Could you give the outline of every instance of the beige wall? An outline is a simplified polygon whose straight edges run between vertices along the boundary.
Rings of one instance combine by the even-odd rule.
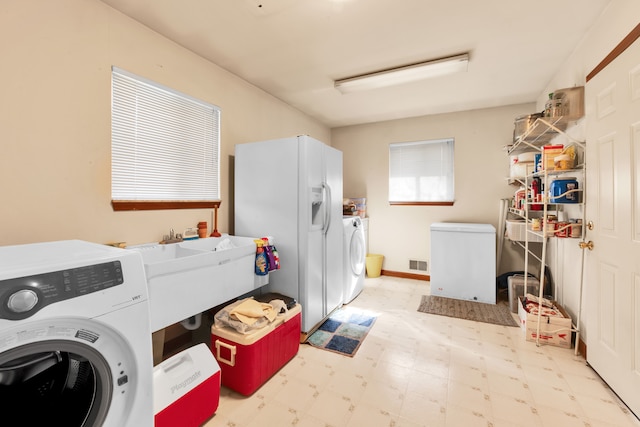
[[[577,85],[584,85],[588,74],[627,36],[634,27],[640,23],[640,3],[636,0],[612,0],[595,24],[583,38],[579,45],[559,69],[543,92],[539,96],[537,105],[543,107],[549,93],[559,88],[570,87]]]
[[[110,70],[114,65],[221,107],[221,183],[222,201],[218,230],[229,232],[230,184],[230,158],[236,143],[303,134],[309,134],[330,144],[329,129],[246,82],[160,36],[96,0],[3,0],[0,8],[2,51],[0,111],[0,186],[2,197],[0,208],[0,245],[4,245],[75,238],[97,242],[125,241],[131,244],[157,241],[173,227],[178,233],[202,220],[211,222],[212,210],[185,210],[142,212],[113,212],[110,203]]]
[[[613,0],[608,6],[596,23],[584,37],[581,43],[558,71],[544,91],[539,96],[537,106],[543,106],[548,92],[552,92],[556,89],[578,85],[585,85],[586,77],[630,32],[640,21],[640,2],[636,0]],[[581,340],[586,340],[588,326],[584,320],[584,312],[580,311],[581,302],[590,297],[589,292],[589,277],[585,277],[582,290],[580,284],[582,265],[580,261],[583,251],[570,239],[554,239],[549,246],[549,264],[556,280],[557,288],[556,297],[566,309],[574,320],[580,315]],[[584,140],[585,123],[581,122],[577,129],[573,129],[578,138]],[[587,107],[586,112],[594,110]],[[589,148],[589,141],[587,141],[587,151]],[[585,120],[589,120],[588,115]]]
[[[429,238],[430,223],[444,221],[490,223],[497,227],[500,214],[500,199],[512,196],[516,188],[508,185],[506,178],[509,173],[509,162],[503,147],[513,139],[514,117],[535,112],[535,104],[524,104],[504,107],[428,116],[332,129],[333,146],[343,151],[345,168],[344,173],[344,197],[366,197],[369,220],[369,252],[385,255],[383,269],[401,272],[420,273],[409,269],[409,259],[430,260]],[[445,137],[455,137],[455,202],[453,206],[390,206],[388,202],[388,143],[433,139]],[[518,255],[514,260],[507,246],[503,266],[519,265]]]

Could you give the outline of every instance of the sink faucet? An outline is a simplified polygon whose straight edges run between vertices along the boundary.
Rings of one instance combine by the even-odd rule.
[[[169,235],[164,235],[164,236],[163,240],[158,243],[164,244],[171,243],[175,243],[183,241],[183,238],[181,234],[176,234],[173,228],[171,228],[170,231]]]

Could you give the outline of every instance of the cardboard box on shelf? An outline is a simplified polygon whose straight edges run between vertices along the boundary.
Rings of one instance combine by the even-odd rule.
[[[540,326],[540,342],[564,348],[571,348],[572,344],[572,323],[571,318],[561,306],[557,302],[552,301],[564,317],[554,317],[542,316]],[[519,296],[518,311],[518,316],[520,320],[520,325],[525,335],[526,341],[531,341],[535,342],[537,337],[537,329],[538,315],[528,313],[524,307],[523,298]]]
[[[555,167],[554,160],[555,157],[561,155],[563,151],[564,146],[561,144],[554,145],[547,145],[543,146],[542,159],[542,168],[548,170],[553,171]]]

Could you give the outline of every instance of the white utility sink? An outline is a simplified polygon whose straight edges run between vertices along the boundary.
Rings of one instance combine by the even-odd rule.
[[[247,293],[255,289],[254,272],[256,246],[253,238],[224,235],[220,237],[198,239],[169,244],[147,244],[128,247],[141,253],[148,283],[151,323],[151,328],[154,332]]]
[[[144,262],[150,265],[155,265],[170,260],[202,254],[202,250],[191,249],[186,247],[181,246],[182,241],[180,244],[157,244],[143,245],[138,247],[143,256]]]

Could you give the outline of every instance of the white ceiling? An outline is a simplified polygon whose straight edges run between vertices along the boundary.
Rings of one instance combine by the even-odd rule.
[[[534,102],[563,62],[572,52],[588,29],[611,0],[301,0],[101,0],[163,35],[331,127],[528,102]],[[334,80],[465,52],[469,52],[470,60],[467,72],[393,87],[343,95],[333,87]]]

